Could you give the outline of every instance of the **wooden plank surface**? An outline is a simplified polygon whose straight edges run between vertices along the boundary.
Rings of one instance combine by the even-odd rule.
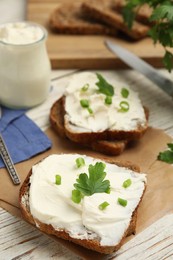
[[[41,24],[47,28],[48,32],[47,46],[48,52],[52,65],[53,69],[59,68],[64,69],[73,69],[77,68],[82,69],[112,69],[126,68],[126,66],[119,58],[115,56],[107,50],[104,44],[104,40],[107,36],[94,36],[62,35],[54,34],[50,31],[48,23],[51,12],[61,3],[67,2],[69,0],[50,0],[52,1],[44,0],[30,0],[28,2],[27,19]],[[151,64],[156,67],[163,67],[162,59],[164,51],[161,45],[154,46],[152,40],[149,38],[147,38],[137,42],[130,42],[123,40],[119,38],[108,37],[125,47],[132,51],[136,54],[144,59]],[[80,3],[80,0],[76,1]]]

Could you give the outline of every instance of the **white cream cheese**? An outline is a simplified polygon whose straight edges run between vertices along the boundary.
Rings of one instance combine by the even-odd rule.
[[[101,161],[88,156],[76,154],[67,154],[57,155],[55,154],[48,157],[36,165],[32,169],[32,175],[30,179],[31,184],[29,194],[29,202],[31,214],[40,221],[47,224],[51,224],[55,229],[60,230],[64,229],[71,237],[81,239],[99,239],[101,245],[105,246],[115,245],[119,243],[130,222],[132,214],[139,202],[144,191],[146,179],[145,174],[140,174],[136,173],[131,170],[111,164],[107,163],[105,170],[107,174],[105,179],[110,180],[111,191],[110,194],[104,193],[96,193],[90,196],[85,196],[79,204],[74,203],[71,198],[74,187],[73,185],[80,173],[88,173],[88,168],[89,164],[95,165],[96,162]],[[85,161],[85,166],[77,168],[75,160],[79,157],[83,157]],[[126,207],[121,206],[116,202],[118,197],[126,199],[128,203]],[[106,209],[102,210],[99,209],[99,205],[104,202],[105,200],[110,204]],[[128,179],[131,179],[132,183],[127,189],[122,186],[123,182]],[[61,185],[55,185],[55,175],[61,175]]]
[[[83,72],[74,75],[70,81],[67,87],[65,95],[66,95],[65,108],[66,113],[65,118],[65,122],[70,122],[72,127],[76,127],[75,131],[92,132],[97,132],[107,130],[121,130],[128,131],[136,129],[139,125],[144,127],[146,123],[145,113],[142,105],[137,93],[129,88],[123,84],[112,79],[106,79],[108,83],[112,85],[114,89],[114,94],[112,98],[112,104],[110,105],[105,104],[105,95],[99,92],[98,91],[98,86],[95,84],[99,81],[95,73],[87,72]],[[90,114],[87,109],[83,108],[80,103],[81,99],[87,99],[94,114]],[[126,112],[119,112],[121,100],[129,103],[129,110]],[[121,91],[123,87],[129,90],[129,95],[127,98],[123,98]],[[82,87],[87,84],[89,86],[87,91],[81,91]]]
[[[40,27],[36,26],[33,24],[28,24],[24,22],[18,22],[14,23],[9,23],[0,26],[0,41],[4,42],[4,43],[20,45],[33,43],[41,39],[44,35],[43,31]]]

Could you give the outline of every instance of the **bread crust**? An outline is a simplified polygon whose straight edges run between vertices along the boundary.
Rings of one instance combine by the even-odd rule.
[[[81,3],[75,3],[70,2],[68,3],[63,3],[61,4],[51,13],[49,21],[50,28],[55,32],[57,33],[68,34],[101,34],[116,35],[117,31],[115,28],[105,25],[105,24],[94,21],[94,19],[88,19],[88,17],[83,14],[81,7]]]
[[[79,141],[79,143],[84,145],[87,147],[91,148],[95,151],[110,155],[118,155],[122,153],[127,146],[128,145],[128,141],[126,140],[112,140],[110,141],[106,140],[94,141],[97,140],[98,140],[98,134],[96,140],[93,136],[93,141],[91,142],[84,143],[81,141]],[[67,138],[67,131],[65,130],[64,123],[64,117],[65,113],[64,108],[64,97],[62,97],[53,104],[51,108],[50,115],[50,122],[53,129],[57,132],[59,136],[63,138]]]
[[[116,13],[115,7],[114,9],[115,4],[113,0],[105,0],[93,1],[89,0],[84,2],[83,1],[82,8],[83,12],[87,14],[89,17],[93,18],[93,17],[97,20],[101,22],[103,22],[115,28],[120,31],[124,32],[125,34],[129,36],[133,39],[138,40],[143,38],[146,37],[149,30],[149,27],[136,21],[135,20],[132,27],[129,31],[129,29],[124,22],[122,15],[117,12]]]
[[[21,211],[22,217],[29,223],[33,225],[39,229],[40,230],[47,234],[56,236],[56,237],[64,239],[72,242],[82,246],[88,249],[99,252],[99,253],[108,254],[115,252],[120,248],[124,241],[125,237],[135,233],[137,217],[137,211],[142,199],[144,192],[139,203],[133,213],[131,219],[130,223],[128,228],[124,234],[119,244],[115,246],[101,246],[99,240],[93,239],[89,240],[83,239],[77,239],[70,237],[68,233],[64,230],[56,230],[50,225],[43,223],[36,219],[31,215],[29,207],[29,203],[27,200],[28,197],[29,199],[30,177],[32,174],[32,169],[31,169],[20,189],[19,196],[19,203]],[[133,165],[129,162],[124,163],[118,162],[114,162],[113,160],[109,159],[105,159],[105,162],[110,163],[116,164],[116,165],[128,168],[134,171],[139,172],[140,170],[138,166],[134,165]]]

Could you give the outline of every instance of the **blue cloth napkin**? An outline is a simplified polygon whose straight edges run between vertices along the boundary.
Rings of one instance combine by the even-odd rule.
[[[7,147],[11,157],[14,163],[20,162],[30,158],[37,154],[38,154],[50,148],[52,144],[48,137],[45,134],[36,124],[25,115],[26,110],[15,110],[2,107],[2,116],[0,120],[0,131],[2,135]],[[5,167],[1,157],[0,159],[0,168]]]

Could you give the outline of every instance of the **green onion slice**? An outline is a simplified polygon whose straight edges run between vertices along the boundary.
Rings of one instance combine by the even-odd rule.
[[[126,207],[127,203],[127,200],[120,198],[118,198],[118,202],[121,206]]]
[[[102,210],[104,210],[108,205],[109,207],[109,203],[106,201],[105,201],[99,205],[99,209]]]
[[[84,85],[81,89],[82,92],[86,92],[88,90],[89,86],[88,82],[87,84]]]
[[[82,196],[82,195],[80,191],[75,189],[76,190],[72,190],[72,198],[71,198],[73,202],[79,204],[81,202]]]
[[[85,165],[85,160],[81,157],[80,157],[76,159],[76,164],[77,168],[79,168]]]
[[[128,179],[123,182],[123,186],[124,188],[128,188],[132,183],[131,179]]]
[[[112,97],[110,96],[106,96],[105,100],[105,104],[109,105],[112,104]]]
[[[130,107],[128,102],[126,101],[121,101],[119,105],[120,107],[121,108],[117,111],[122,112],[127,112],[129,110],[129,106]]]
[[[80,99],[80,103],[82,107],[87,108],[89,107],[89,101],[86,99],[82,99],[81,101]]]
[[[57,185],[61,185],[61,176],[60,175],[56,175],[55,178],[55,184]]]
[[[128,98],[129,94],[129,90],[125,88],[123,88],[122,87],[121,92],[122,97],[127,98]]]

